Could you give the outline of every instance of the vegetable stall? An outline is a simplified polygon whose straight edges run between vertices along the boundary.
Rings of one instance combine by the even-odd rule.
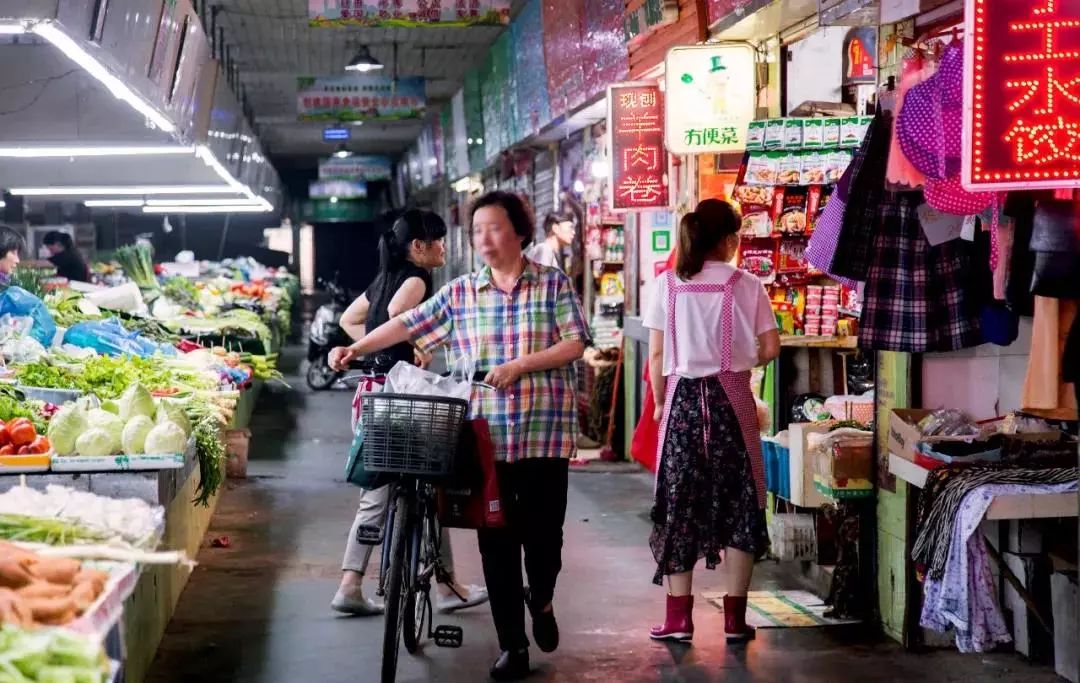
[[[297,278],[246,259],[184,265],[177,274],[166,264],[155,264],[149,246],[139,244],[117,250],[115,262],[95,265],[97,285],[67,288],[43,271],[28,272],[0,292],[0,605],[0,682],[143,680],[190,572],[226,475],[244,475],[248,421],[263,383],[282,380],[276,368],[277,352],[291,326],[292,305],[298,293]]]

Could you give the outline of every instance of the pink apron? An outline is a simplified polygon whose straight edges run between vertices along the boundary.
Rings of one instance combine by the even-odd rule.
[[[734,304],[734,288],[742,276],[742,271],[737,271],[725,284],[683,283],[677,280],[673,272],[669,271],[665,274],[667,278],[667,319],[674,368],[679,364],[675,315],[677,295],[693,295],[702,294],[723,296],[721,313],[722,319],[722,346],[721,371],[716,375],[732,406],[738,420],[749,457],[756,488],[759,507],[764,509],[766,501],[764,467],[756,405],[750,385],[750,371],[734,372],[730,370]],[[657,481],[663,464],[662,460],[670,412],[679,377],[672,376],[667,378],[664,410],[660,425],[657,452]],[[705,445],[710,443],[710,412],[707,398],[703,388],[701,405]]]

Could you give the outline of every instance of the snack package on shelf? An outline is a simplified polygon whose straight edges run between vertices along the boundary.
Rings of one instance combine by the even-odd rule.
[[[756,276],[766,285],[775,282],[777,272],[776,265],[777,258],[776,249],[776,243],[772,238],[747,240],[740,249],[739,262],[740,268]]]

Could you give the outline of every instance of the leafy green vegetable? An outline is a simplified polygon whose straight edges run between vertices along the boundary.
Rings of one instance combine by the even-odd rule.
[[[109,437],[108,452],[99,455],[119,453],[122,447],[122,437],[124,422],[117,416],[102,409],[96,409],[89,411],[86,417],[88,425],[95,429],[100,429]],[[83,453],[77,444],[77,450],[83,455],[90,455],[90,453]]]
[[[163,294],[169,299],[178,304],[191,310],[199,310],[199,291],[192,280],[185,277],[175,276],[166,280],[163,290]]]
[[[173,422],[161,422],[152,428],[145,436],[145,448],[147,453],[160,454],[182,453],[186,450],[187,438],[183,430]]]
[[[208,413],[196,421],[193,433],[195,439],[196,453],[199,463],[200,479],[196,492],[195,503],[205,506],[209,506],[209,501],[218,490],[223,482],[226,453],[221,439],[220,424],[215,417]]]
[[[108,661],[100,644],[83,635],[56,629],[30,631],[6,624],[0,627],[0,681],[23,683],[104,683],[108,675]]]
[[[95,427],[83,432],[76,440],[75,446],[77,454],[83,456],[103,456],[112,455],[116,449],[113,449],[113,438],[111,434],[104,429]]]
[[[76,451],[76,440],[87,428],[85,413],[74,403],[69,403],[58,411],[49,422],[47,435],[51,444],[59,455],[70,455]]]
[[[153,417],[156,408],[151,394],[141,383],[134,383],[125,390],[118,401],[119,407],[119,416],[125,423],[137,416]]]
[[[156,414],[156,423],[172,422],[182,429],[186,436],[190,436],[192,429],[191,421],[188,417],[184,408],[179,403],[166,399],[161,399]]]
[[[13,387],[0,385],[0,419],[6,422],[18,417],[24,417],[30,419],[40,434],[46,431],[46,419],[31,407],[31,403],[22,398]]]
[[[147,436],[154,427],[153,421],[147,416],[140,415],[135,417],[127,423],[124,427],[122,435],[122,442],[123,452],[128,455],[134,455],[147,453],[145,446]]]
[[[153,267],[152,248],[143,242],[134,245],[121,247],[116,251],[116,258],[127,276],[142,289],[158,290],[160,287]]]

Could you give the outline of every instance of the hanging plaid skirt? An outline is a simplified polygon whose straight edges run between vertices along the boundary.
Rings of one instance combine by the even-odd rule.
[[[924,202],[922,192],[908,192],[885,196],[879,208],[875,222],[871,265],[865,288],[863,310],[859,328],[859,345],[864,349],[913,353],[956,350],[978,345],[983,341],[979,325],[980,309],[977,298],[972,296],[969,287],[972,245],[964,240],[955,240],[933,247],[928,243],[919,221],[918,208]]]
[[[717,376],[698,379],[680,378],[673,396],[658,474],[652,518],[654,525],[650,544],[657,566],[654,583],[661,585],[663,576],[692,570],[699,559],[704,558],[709,569],[714,569],[720,560],[720,551],[729,547],[759,556],[769,547],[764,511],[759,503],[750,459],[735,411]],[[707,430],[704,423],[706,412],[710,418]]]

